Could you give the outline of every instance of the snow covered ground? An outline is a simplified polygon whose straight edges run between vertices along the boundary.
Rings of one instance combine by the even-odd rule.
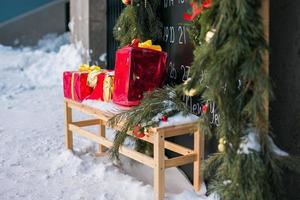
[[[68,33],[61,36],[50,35],[41,40],[36,47],[14,48],[0,45],[0,183],[0,200],[54,200],[58,199],[71,200],[153,200],[152,172],[142,165],[127,159],[123,158],[123,166],[115,167],[107,157],[95,157],[96,145],[75,135],[74,152],[66,150],[64,144],[63,94],[61,85],[62,71],[76,69],[78,65],[82,63],[80,47],[68,43]],[[192,187],[185,177],[176,168],[168,169],[166,180],[167,191],[166,200],[209,200],[216,199],[212,196],[205,197],[205,186],[203,186],[201,194],[197,194],[192,191]]]

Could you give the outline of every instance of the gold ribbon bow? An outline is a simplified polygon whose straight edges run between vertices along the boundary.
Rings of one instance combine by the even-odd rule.
[[[85,72],[100,71],[101,69],[101,67],[99,66],[95,66],[97,65],[90,66],[86,64],[83,64],[79,66],[79,71],[81,72]]]
[[[162,49],[160,45],[154,45],[152,44],[152,40],[148,40],[142,43],[140,43],[139,42],[138,47],[143,48],[150,49],[158,51],[162,51]]]
[[[93,88],[95,88],[97,84],[98,78],[98,74],[103,73],[100,71],[92,71],[90,72],[89,73],[87,78],[87,82],[88,86],[89,86]]]
[[[103,98],[105,102],[107,102],[111,100],[112,98],[112,94],[114,86],[114,76],[107,74],[106,75],[104,79],[103,86]]]

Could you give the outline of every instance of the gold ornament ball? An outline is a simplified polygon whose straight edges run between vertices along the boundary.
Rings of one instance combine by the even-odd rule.
[[[189,90],[184,90],[184,92],[186,96],[190,96],[191,97],[196,95],[196,90],[194,89],[190,89],[192,90],[187,91]]]
[[[221,144],[225,144],[226,143],[224,138],[223,137],[219,139],[219,143]]]
[[[223,153],[225,150],[225,145],[221,143],[218,145],[218,148],[219,152]]]

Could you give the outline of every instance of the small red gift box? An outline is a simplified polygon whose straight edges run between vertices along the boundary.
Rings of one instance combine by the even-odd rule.
[[[109,102],[112,98],[112,93],[114,86],[114,75],[113,71],[109,70],[104,70],[106,71],[100,72],[97,76],[97,83],[92,93],[87,99],[98,100]]]
[[[63,73],[63,77],[64,97],[67,98],[80,102],[83,101],[86,97],[90,95],[92,91],[92,88],[87,85],[87,81],[88,73],[86,72],[73,72],[67,71]]]
[[[150,49],[134,47],[130,46],[125,47],[120,49],[116,52],[115,71],[115,77],[113,97],[113,102],[120,105],[127,106],[133,106],[138,105],[143,97],[143,93],[148,91],[152,91],[156,88],[162,86],[165,78],[166,70],[166,63],[167,53]]]

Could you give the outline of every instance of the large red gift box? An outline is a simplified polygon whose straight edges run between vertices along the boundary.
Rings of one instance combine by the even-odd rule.
[[[67,71],[63,73],[63,83],[64,93],[64,97],[80,102],[83,101],[86,97],[90,95],[92,91],[92,88],[87,85],[87,81],[88,73],[86,72],[75,72]]]
[[[143,97],[143,93],[148,91],[152,91],[156,88],[162,86],[165,78],[166,72],[166,63],[167,53],[150,49],[134,47],[130,46],[125,47],[120,49],[116,52],[115,69],[115,77],[113,97],[113,102],[120,105],[127,106],[133,106],[138,105]]]

